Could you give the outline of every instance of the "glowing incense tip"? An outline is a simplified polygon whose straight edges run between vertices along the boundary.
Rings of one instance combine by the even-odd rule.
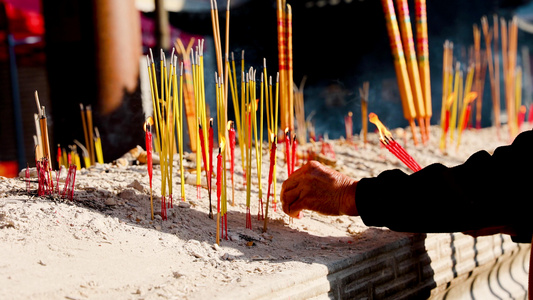
[[[446,101],[446,108],[449,109],[453,103],[453,102],[455,98],[455,92],[452,92],[448,97]]]
[[[219,144],[219,153],[222,152],[224,152],[225,148],[225,138],[223,137],[221,137],[221,140]]]
[[[154,122],[152,117],[151,116],[147,118],[143,125],[143,128],[146,133],[147,130],[147,126],[151,126],[148,128],[148,132],[151,128],[152,125],[153,127]]]
[[[464,100],[465,102],[465,105],[467,105],[474,101],[477,97],[477,92],[470,92],[465,96]]]
[[[392,134],[387,129],[379,119],[377,115],[373,112],[369,114],[369,121],[377,126],[378,130],[379,130],[380,138],[383,141],[387,140],[392,138]]]

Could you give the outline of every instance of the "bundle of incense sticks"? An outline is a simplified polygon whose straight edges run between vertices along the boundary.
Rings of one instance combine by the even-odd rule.
[[[509,131],[510,136],[513,137],[517,135],[519,130],[518,121],[521,102],[521,88],[522,72],[520,66],[517,66],[517,39],[518,35],[517,18],[513,16],[512,20],[507,23],[504,18],[500,18],[501,26],[501,34],[503,71],[504,95],[505,103],[508,117]]]
[[[225,89],[222,77],[218,77],[215,71],[215,77],[217,78],[216,93],[217,123],[219,147],[219,155],[221,155],[221,167],[217,171],[217,185],[220,185],[221,192],[220,205],[221,209],[217,214],[217,225],[220,221],[220,217],[222,214],[222,220],[227,229],[227,191],[226,160],[227,154],[225,144],[226,146],[226,136],[227,132],[226,130],[227,120],[226,116],[227,110],[227,106],[224,93]],[[210,157],[212,154],[212,150],[210,150]],[[222,180],[219,184],[219,178]],[[224,229],[224,224],[222,228]]]
[[[153,140],[155,147],[155,151],[159,154],[161,170],[161,216],[164,221],[167,217],[166,211],[168,207],[173,207],[173,187],[172,183],[173,169],[173,158],[176,145],[183,143],[182,103],[183,63],[178,75],[178,66],[177,57],[173,50],[170,58],[170,62],[167,66],[166,55],[161,49],[160,57],[161,56],[159,68],[160,73],[159,82],[157,79],[155,62],[150,48],[150,54],[147,58],[147,64],[152,98],[153,112],[153,117],[156,136]],[[182,199],[184,199],[184,191],[182,185]],[[183,148],[179,147],[181,158]],[[180,84],[178,89],[178,76]],[[160,89],[157,87],[160,82]],[[180,160],[180,164],[184,163]]]
[[[39,125],[38,136],[40,133],[40,140],[38,141],[42,152],[40,157],[36,157],[37,161],[46,158],[50,163],[51,159],[50,148],[49,144],[48,125],[45,107],[40,105],[39,97],[37,91],[35,91],[35,99],[37,107],[38,113],[37,117]]]
[[[179,59],[182,63],[184,82],[180,83],[183,88],[183,93],[179,93],[181,98],[182,96],[185,108],[186,118],[189,140],[189,145],[192,152],[196,152],[196,143],[197,137],[195,116],[196,112],[195,106],[194,85],[192,71],[191,55],[193,55],[192,47],[193,47],[195,41],[194,37],[190,39],[186,48],[179,37],[175,42],[175,46]],[[179,80],[182,80],[181,76]]]
[[[425,126],[426,118],[426,110],[419,71],[413,36],[408,4],[407,0],[397,0],[398,10],[398,17],[406,61],[407,64],[408,78],[413,96],[413,100],[415,105],[416,117],[418,121],[422,140],[425,145],[427,141]]]
[[[487,62],[488,66],[492,100],[493,108],[493,115],[494,119],[493,124],[497,129],[499,135],[499,129],[501,125],[500,118],[500,105],[499,74],[499,55],[496,55],[498,52],[496,47],[494,50],[494,56],[492,50],[492,39],[494,36],[494,44],[497,48],[498,41],[498,22],[496,21],[493,28],[490,28],[486,15],[481,18],[481,23],[483,32],[485,39],[485,47]]]
[[[461,139],[462,133],[466,127],[471,114],[471,109],[473,101],[475,101],[477,97],[477,92],[465,91],[465,96],[463,100],[462,106],[460,114],[459,121],[457,128],[458,132],[456,149],[458,148],[461,142]]]
[[[375,113],[369,113],[369,121],[376,125],[379,131],[380,137],[380,142],[394,155],[399,159],[410,169],[414,172],[418,172],[421,168],[419,164],[406,152],[406,150],[393,139],[392,135],[380,121]]]
[[[415,119],[423,120],[426,116],[420,85],[420,81],[416,59],[416,56],[413,49],[413,44],[412,32],[408,10],[407,1],[403,0],[399,0],[399,6],[401,25],[399,29],[399,27],[394,7],[393,0],[382,0],[382,3],[385,15],[387,28],[389,35],[390,44],[394,60],[395,69],[401,98],[404,116],[409,123],[411,128],[414,145],[418,144],[415,127]],[[425,134],[427,133],[421,127],[422,141],[426,141]],[[402,46],[402,37],[400,33],[400,29],[403,34],[404,41]],[[424,120],[420,126],[423,126]]]
[[[95,146],[94,141],[93,124],[92,109],[91,105],[84,106],[81,102],[80,105],[80,111],[85,140],[85,148],[87,151],[90,164],[86,168],[95,164]]]
[[[237,127],[236,133],[238,136],[239,143],[239,147],[241,154],[241,165],[243,172],[244,178],[243,185],[245,185],[246,172],[245,168],[246,156],[244,138],[244,124],[243,118],[244,112],[243,108],[244,98],[243,89],[245,85],[241,84],[241,102],[239,101],[239,97],[237,79],[236,74],[235,61],[233,52],[232,51],[231,60],[231,70],[232,71],[228,72],[229,76],[229,81],[232,99],[234,110],[236,127]],[[244,50],[242,53],[241,66],[241,70],[240,74],[244,74]],[[228,67],[230,63],[227,61]],[[241,81],[244,77],[242,75]]]
[[[280,91],[280,118],[281,128],[289,128],[292,132],[294,129],[294,105],[293,82],[293,69],[292,46],[292,10],[290,5],[286,4],[285,0],[277,0],[277,7],[278,51],[278,63]]]
[[[485,52],[481,52],[481,35],[479,27],[475,24],[473,25],[474,47],[474,58],[475,68],[474,75],[475,73],[474,86],[475,86],[474,90],[478,95],[475,108],[476,108],[475,125],[477,129],[481,128],[482,109],[483,97],[487,66],[487,58]]]

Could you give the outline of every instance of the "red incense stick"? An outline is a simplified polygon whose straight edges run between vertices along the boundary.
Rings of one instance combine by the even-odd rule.
[[[208,135],[209,141],[209,151],[208,155],[209,155],[208,159],[209,165],[208,180],[207,182],[208,186],[208,190],[209,200],[211,204],[212,181],[213,163],[213,142],[214,137],[213,124],[213,119],[211,118],[210,117],[209,137]]]
[[[421,169],[418,163],[406,152],[404,148],[395,141],[392,137],[392,135],[380,121],[375,113],[369,113],[369,121],[375,124],[379,130],[380,138],[381,143],[394,155],[399,159],[409,168],[414,172],[415,172]]]
[[[153,198],[152,179],[153,171],[152,148],[152,142],[151,123],[148,123],[152,121],[151,116],[145,123],[145,143],[147,155],[147,169],[149,178],[150,192],[151,219],[153,220],[154,218]]]
[[[286,160],[288,176],[290,176],[292,173],[291,166],[290,143],[290,131],[291,130],[287,129],[285,131],[285,140],[286,156]]]
[[[274,134],[272,134],[273,138],[273,142],[271,144],[270,156],[268,181],[267,186],[267,191],[266,208],[264,220],[264,223],[263,232],[266,232],[267,230],[268,217],[269,201],[271,185],[273,180],[274,165],[275,161],[276,145],[276,138]]]
[[[222,183],[221,185],[222,179],[222,159],[221,150],[219,147],[219,153],[217,156],[217,175],[216,173],[217,181],[217,226],[216,241],[218,245],[220,238],[219,233],[220,225],[221,203]]]
[[[293,171],[294,172],[296,164],[296,158],[297,160],[296,154],[297,142],[296,135],[295,133],[293,138],[292,145],[292,151],[291,156],[292,154],[291,165],[291,175]]]

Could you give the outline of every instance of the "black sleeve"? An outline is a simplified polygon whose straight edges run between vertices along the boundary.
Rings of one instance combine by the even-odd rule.
[[[396,231],[433,233],[442,232],[460,232],[504,225],[513,226],[525,240],[531,241],[531,229],[530,222],[526,222],[532,213],[529,207],[531,196],[529,192],[533,187],[531,171],[533,167],[533,131],[527,131],[520,134],[511,145],[498,147],[491,156],[487,151],[480,151],[474,154],[463,164],[450,168],[440,164],[432,164],[415,173],[408,175],[397,169],[383,172],[374,178],[365,178],[359,181],[356,191],[356,207],[365,224],[369,226],[384,226]]]

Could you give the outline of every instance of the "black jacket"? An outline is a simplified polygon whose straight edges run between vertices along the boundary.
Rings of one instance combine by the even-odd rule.
[[[385,171],[374,178],[365,178],[359,181],[356,191],[356,205],[363,222],[368,226],[385,226],[395,231],[432,233],[453,232],[461,232],[505,225],[512,226],[518,234],[513,241],[531,243],[532,231],[533,176],[533,131],[526,131],[517,136],[511,145],[498,147],[491,156],[487,151],[476,152],[463,164],[450,168],[440,164],[432,164],[415,173],[408,175],[398,169]]]

